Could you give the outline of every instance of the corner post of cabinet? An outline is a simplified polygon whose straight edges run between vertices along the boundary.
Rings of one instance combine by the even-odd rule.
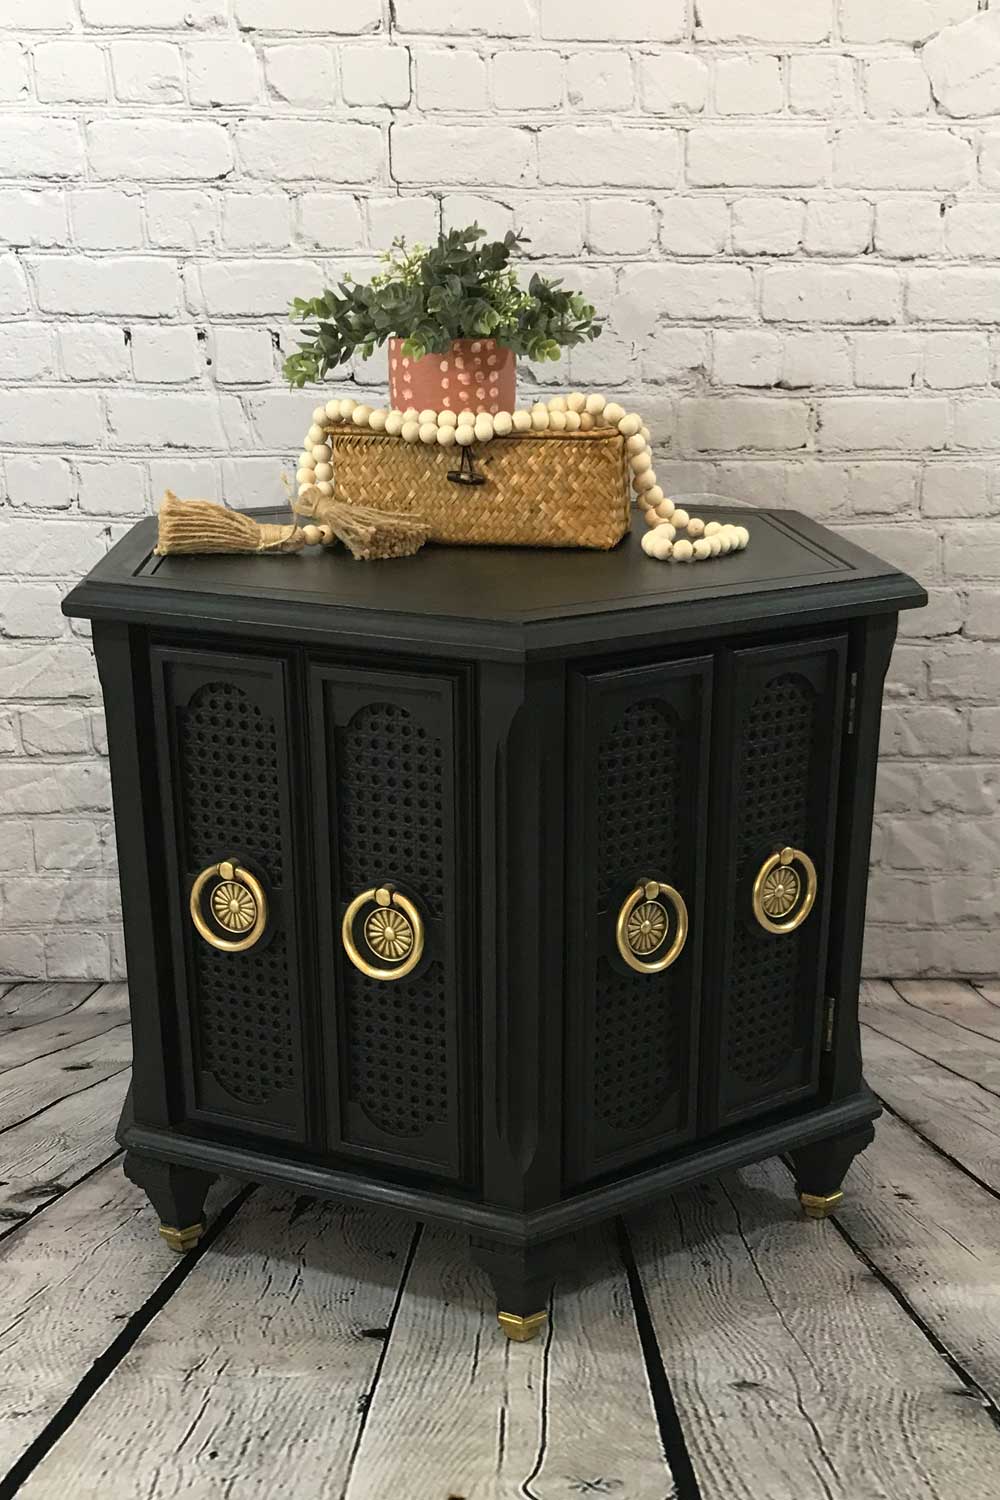
[[[93,645],[104,696],[133,1042],[132,1104],[137,1123],[163,1127],[171,1122],[170,1092],[163,1059],[177,1054],[173,1039],[171,962],[166,928],[165,859],[155,763],[156,741],[144,632],[121,622],[93,622]]]
[[[829,1025],[824,1073],[825,1092],[833,1099],[858,1091],[863,1081],[858,1024],[858,1009],[883,689],[897,631],[896,613],[864,618],[852,629],[848,661],[849,699],[845,725],[841,810],[836,840],[834,868],[838,895],[831,912],[828,976]]]
[[[479,723],[479,812],[482,1032],[483,1189],[486,1201],[524,1212],[559,1198],[562,1172],[562,1072],[564,897],[565,675],[562,664],[486,663],[480,670]]]

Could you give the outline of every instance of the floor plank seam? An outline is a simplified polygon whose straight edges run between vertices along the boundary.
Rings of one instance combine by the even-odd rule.
[[[829,1222],[873,1277],[881,1284],[905,1314],[918,1328],[934,1349],[961,1382],[967,1394],[979,1402],[1000,1434],[1000,1407],[974,1377],[949,1350],[942,1340],[890,1278],[855,1240],[835,1214]]]
[[[653,1405],[660,1433],[664,1456],[673,1477],[674,1489],[670,1500],[703,1500],[702,1492],[686,1442],[678,1410],[664,1364],[626,1224],[620,1217],[616,1222],[617,1237],[624,1266]]]
[[[939,1058],[921,1051],[910,1042],[904,1041],[874,1024],[866,1012],[871,1007],[864,1007],[861,1014],[861,1023],[876,1034],[905,1048],[916,1056],[939,1067],[945,1072],[981,1090],[994,1099],[1000,1098],[1000,1093],[968,1075],[950,1067]]]
[[[11,1500],[26,1481],[121,1363],[149,1325],[191,1273],[200,1260],[256,1190],[254,1186],[248,1185],[233,1198],[210,1224],[197,1247],[186,1253],[168,1273],[107,1347],[95,1360],[57,1411],[0,1482],[0,1500]]]
[[[416,1253],[423,1231],[423,1223],[418,1223],[414,1229],[396,1293],[386,1326],[385,1335],[369,1388],[364,1397],[358,1428],[348,1461],[339,1500],[346,1500],[359,1450],[385,1362],[394,1327]],[[5,1500],[1,1492],[0,1500]]]
[[[548,1317],[546,1327],[546,1335],[542,1363],[541,1390],[539,1425],[539,1442],[534,1465],[520,1487],[522,1494],[529,1500],[541,1500],[536,1491],[530,1487],[543,1468],[548,1447],[548,1440],[550,1416],[549,1407],[549,1389],[551,1365],[552,1342],[554,1335],[554,1307],[555,1295],[553,1290],[550,1294],[547,1306]],[[510,1357],[510,1348],[506,1352]]]
[[[897,1120],[915,1135],[932,1151],[958,1170],[996,1200],[1000,1201],[1000,1191],[980,1177],[957,1158],[924,1133],[916,1124],[887,1101],[875,1090],[875,1094],[886,1113]]]
[[[26,1061],[12,1064],[8,1067],[0,1067],[0,1077],[45,1059],[56,1056],[81,1044],[81,1038],[75,1038],[65,1042],[62,1046],[55,1047],[46,1052],[38,1053]],[[130,1025],[129,1020],[115,1022],[107,1027],[103,1031],[95,1032],[84,1039],[87,1041],[95,1041],[113,1032]],[[22,1034],[19,1029],[17,1032],[7,1034]]]
[[[20,1033],[31,1029],[36,1026],[71,1015],[96,995],[101,990],[110,986],[97,982],[92,989],[88,989],[82,998],[56,1015],[46,1016],[33,1020],[26,1021],[22,1024],[8,1025],[0,1028],[3,1034],[9,1034]],[[3,1012],[3,1018],[7,1020],[18,1017],[19,1011]],[[4,995],[4,991],[0,988],[0,1000]]]
[[[49,1110],[53,1109],[70,1097],[84,1093],[90,1089],[96,1087],[110,1079],[131,1071],[132,1065],[130,1061],[123,1067],[111,1073],[105,1074],[81,1088],[59,1097],[42,1106],[37,1110],[5,1126],[0,1127],[0,1136],[8,1132],[38,1118]]]
[[[0,1231],[0,1244],[27,1225],[53,1205],[59,1202],[75,1189],[88,1181],[96,1174],[124,1154],[121,1148],[117,1148],[106,1157],[97,1163],[78,1178],[53,1194],[30,1211],[19,1217],[6,1228]]]
[[[978,1038],[994,1043],[998,1041],[997,1037],[987,1032],[982,1031],[959,1020],[953,1015],[940,1012],[912,1000],[900,991],[899,984],[907,981],[889,981],[891,988],[904,1005],[925,1015],[945,1020],[958,1029]]]

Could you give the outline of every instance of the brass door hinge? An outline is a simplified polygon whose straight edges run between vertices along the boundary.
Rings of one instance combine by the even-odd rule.
[[[823,1052],[828,1053],[833,1051],[837,1001],[835,996],[827,996],[824,1020]]]
[[[850,675],[848,689],[848,695],[846,715],[846,732],[849,737],[855,733],[859,675],[857,671],[853,671]]]

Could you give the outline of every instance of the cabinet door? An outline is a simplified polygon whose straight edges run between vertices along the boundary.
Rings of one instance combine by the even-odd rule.
[[[157,722],[179,1004],[185,1114],[192,1120],[232,1124],[261,1135],[300,1140],[305,1136],[305,1083],[303,1074],[300,969],[295,921],[296,900],[288,746],[286,666],[282,660],[162,647],[152,651],[154,700]],[[205,934],[196,929],[192,908],[192,890]]]
[[[825,998],[824,985],[847,639],[841,637],[722,654],[717,679],[713,764],[712,849],[708,880],[711,921],[706,1010],[713,1020],[713,1065],[707,1073],[706,1126],[721,1126],[810,1095],[817,1087]],[[816,898],[805,918],[810,872],[800,853],[815,867]],[[765,929],[754,910],[755,881],[759,910],[783,932]],[[797,851],[787,864],[779,863],[781,850]]]
[[[470,781],[458,775],[459,748],[466,759],[458,718],[457,681],[447,677],[314,665],[311,671],[319,906],[330,914],[320,941],[322,1010],[330,1149],[451,1178],[462,1176],[469,1123],[465,1103],[472,1097],[464,1071],[469,1059],[474,998],[461,980],[472,906],[467,859],[459,847],[470,825],[463,808]],[[390,890],[411,903],[417,919],[386,940],[384,915],[400,912],[396,897],[381,909],[374,893],[359,905],[348,934],[367,973],[350,958],[341,928],[349,906],[364,894]],[[414,929],[423,924],[423,955],[412,971],[393,976],[411,960]]]
[[[567,1153],[573,1180],[585,1180],[659,1152],[689,1137],[694,1131],[697,1076],[703,871],[706,813],[708,730],[711,696],[711,658],[697,658],[668,664],[575,677],[571,687],[569,854],[567,921]],[[623,905],[646,882],[662,883],[677,890],[687,909],[687,939],[675,962],[663,970],[639,972],[621,955],[616,929]],[[678,935],[678,910],[669,897],[657,894],[648,913],[654,924],[648,933],[641,932],[644,902],[636,894],[637,961],[652,966],[668,954]]]

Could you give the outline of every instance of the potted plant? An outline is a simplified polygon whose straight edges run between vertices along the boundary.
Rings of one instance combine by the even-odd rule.
[[[600,336],[602,321],[581,295],[535,273],[525,291],[509,261],[525,239],[511,230],[499,241],[483,243],[486,231],[476,224],[442,234],[435,245],[407,247],[401,238],[382,257],[385,268],[363,286],[346,276],[336,292],[328,290],[314,299],[294,299],[291,318],[309,324],[299,350],[286,359],[283,371],[294,388],[316,381],[357,352],[365,359],[388,340],[390,403],[397,409],[501,411],[515,408],[515,356],[523,355],[534,361],[558,359],[563,349]]]

